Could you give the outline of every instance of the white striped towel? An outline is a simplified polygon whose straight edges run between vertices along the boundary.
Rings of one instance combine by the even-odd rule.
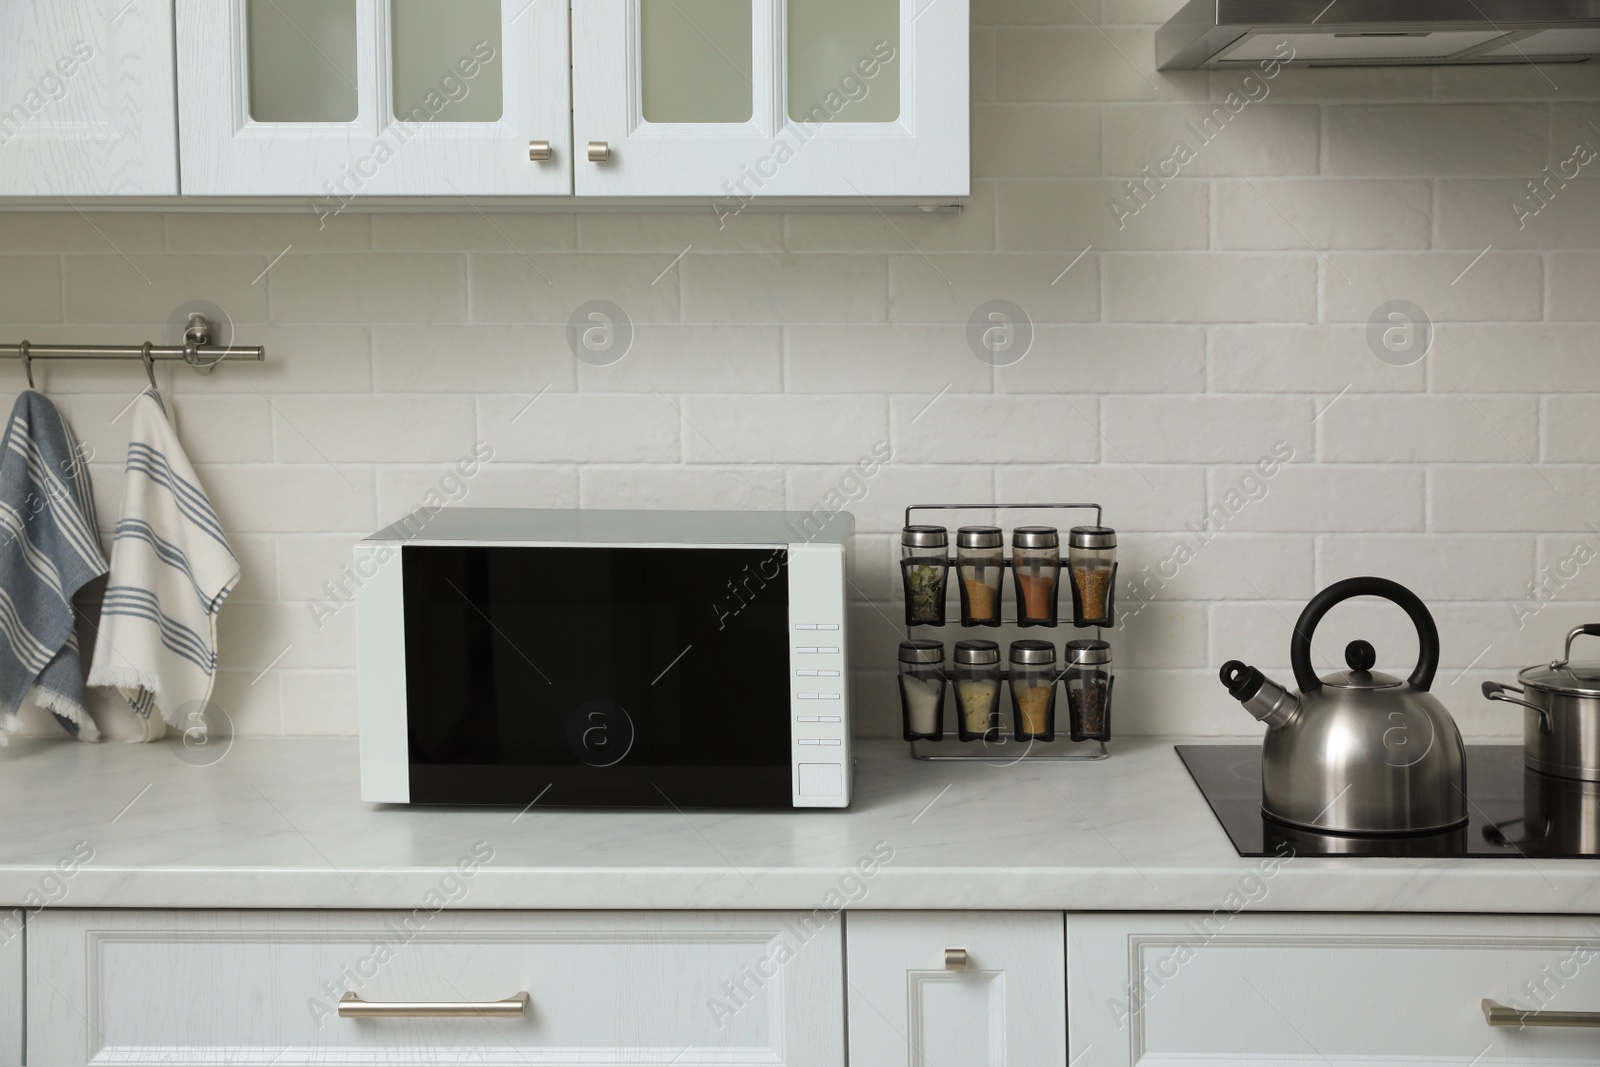
[[[83,741],[99,740],[98,728],[85,709],[84,681],[75,630],[72,598],[85,584],[106,573],[106,562],[100,546],[87,466],[70,430],[52,402],[31,389],[18,396],[0,448],[0,727],[0,745],[20,726],[16,714],[31,689],[36,703],[51,712],[68,732]]]
[[[88,684],[117,687],[142,722],[144,742],[158,739],[181,718],[198,723],[212,694],[217,660],[217,613],[240,577],[239,564],[168,419],[159,393],[147,389],[134,403],[121,514],[114,533],[110,572]]]

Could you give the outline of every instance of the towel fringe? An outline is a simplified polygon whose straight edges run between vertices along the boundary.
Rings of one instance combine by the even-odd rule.
[[[76,701],[65,695],[41,688],[35,688],[32,697],[37,706],[75,724],[79,729],[78,740],[91,743],[100,741],[100,733],[97,725],[84,707]]]

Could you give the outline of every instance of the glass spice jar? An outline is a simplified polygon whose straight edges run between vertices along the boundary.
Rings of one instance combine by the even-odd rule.
[[[1017,621],[1019,626],[1043,625],[1052,627],[1057,625],[1057,606],[1060,565],[1059,533],[1055,528],[1042,526],[1017,527],[1012,533],[1012,562],[1017,608]]]
[[[1068,702],[1070,736],[1075,743],[1087,740],[1109,741],[1112,687],[1114,682],[1110,644],[1102,640],[1077,640],[1066,643],[1066,664],[1063,676]]]
[[[948,535],[944,526],[904,526],[901,539],[901,560],[907,625],[943,626],[945,622],[945,594],[948,569]]]
[[[1014,737],[1020,741],[1029,740],[1052,741],[1055,737],[1055,694],[1058,675],[1055,645],[1049,642],[1033,640],[1019,640],[1010,645],[1010,686],[1014,709]]]
[[[1004,537],[1000,527],[970,526],[958,529],[956,552],[957,571],[960,583],[961,622],[963,626],[983,625],[997,627],[1001,624],[1001,591],[1005,566],[1004,557]]]
[[[956,699],[958,736],[963,741],[979,740],[993,742],[1000,740],[999,706],[1002,677],[999,646],[995,641],[977,639],[957,642],[954,647],[953,679]]]
[[[1117,537],[1114,529],[1102,526],[1073,527],[1069,532],[1068,570],[1072,588],[1075,626],[1112,626],[1114,619],[1114,601]]]
[[[938,741],[943,739],[943,705],[945,693],[943,666],[945,656],[943,643],[935,640],[914,640],[901,643],[899,647],[899,680],[903,717],[903,737],[907,742],[922,739]]]

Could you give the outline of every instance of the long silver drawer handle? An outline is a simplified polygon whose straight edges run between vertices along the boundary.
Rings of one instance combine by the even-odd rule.
[[[1524,1011],[1507,1006],[1486,998],[1481,1004],[1488,1026],[1510,1028],[1535,1027],[1600,1028],[1600,1012],[1545,1011]]]
[[[337,1010],[338,1017],[350,1018],[486,1017],[491,1018],[519,1018],[525,1016],[531,999],[527,992],[520,992],[508,999],[492,1002],[373,1002],[363,1000],[354,992],[347,992],[341,997]]]

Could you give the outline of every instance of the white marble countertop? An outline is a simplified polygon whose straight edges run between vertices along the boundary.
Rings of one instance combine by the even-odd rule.
[[[441,893],[453,907],[481,909],[808,909],[838,905],[875,909],[1215,910],[1336,911],[1589,913],[1600,911],[1600,860],[1294,858],[1263,877],[1262,860],[1239,858],[1166,739],[1120,739],[1106,762],[1009,766],[913,762],[899,743],[860,744],[855,805],[846,811],[764,812],[446,809],[372,805],[359,800],[356,740],[342,739],[240,739],[220,762],[204,768],[185,764],[171,746],[17,740],[0,754],[6,828],[0,846],[0,904],[73,907],[414,908]]]

